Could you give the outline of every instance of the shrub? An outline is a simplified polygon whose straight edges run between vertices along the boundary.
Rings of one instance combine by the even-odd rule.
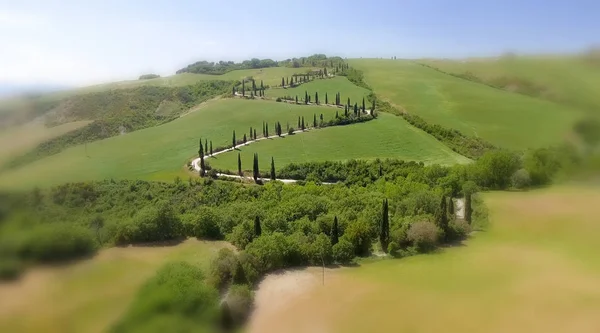
[[[229,248],[220,249],[216,257],[212,259],[209,270],[209,274],[208,279],[209,283],[219,289],[222,289],[228,286],[231,282],[238,263],[236,256]]]
[[[399,246],[395,241],[391,241],[388,245],[387,252],[389,255],[394,256],[395,256],[396,252],[399,250]]]
[[[354,253],[358,256],[365,256],[370,253],[372,240],[375,235],[371,227],[366,220],[359,220],[352,223],[347,227],[345,231],[344,236],[347,240],[353,244],[354,248]]]
[[[473,176],[478,184],[483,187],[494,189],[505,189],[510,185],[511,177],[519,168],[520,162],[518,156],[511,152],[502,150],[498,150],[485,153],[472,167]]]
[[[511,183],[514,188],[518,189],[522,189],[528,187],[531,183],[531,179],[529,173],[526,169],[518,169],[511,177]]]
[[[471,227],[466,220],[453,220],[449,222],[449,227],[447,235],[447,239],[450,241],[457,240],[461,240],[467,237],[471,231]]]
[[[407,233],[407,237],[413,244],[416,247],[422,252],[426,252],[434,248],[437,244],[438,239],[440,231],[434,223],[428,222],[414,222],[410,227]]]
[[[275,231],[274,233],[258,237],[246,247],[246,252],[251,255],[256,259],[256,268],[259,273],[265,273],[290,266],[287,260],[290,256],[290,250],[289,243],[284,234]]]
[[[162,241],[175,239],[179,237],[183,234],[183,225],[179,217],[175,215],[171,205],[167,203],[163,202],[154,207],[147,207],[140,211],[130,222],[126,223],[120,224],[115,237],[116,244],[123,244],[141,242]]]
[[[245,322],[249,315],[252,309],[253,303],[253,293],[248,286],[244,285],[232,285],[229,289],[225,302],[228,304],[232,321],[235,326],[239,326]]]
[[[276,100],[276,102],[280,102],[283,100],[279,97],[277,97]]]
[[[288,130],[288,135],[293,135],[295,130],[293,127],[290,127]]]
[[[221,225],[222,218],[213,207],[208,207],[204,206],[199,208],[197,212],[195,212],[194,231],[193,235],[198,238],[201,238],[217,240],[224,238],[221,234],[219,226]]]
[[[332,250],[335,261],[339,263],[344,264],[350,263],[354,256],[354,247],[352,243],[344,238],[342,238],[337,244],[333,246]]]
[[[15,258],[0,258],[0,281],[5,280],[13,280],[19,277],[23,270],[23,266],[22,262]]]
[[[242,222],[233,228],[232,232],[227,236],[227,240],[237,247],[239,250],[246,248],[247,245],[253,241],[254,235],[254,231],[252,226],[247,222]]]
[[[44,262],[51,262],[71,259],[88,255],[94,253],[97,248],[94,238],[88,229],[74,225],[70,225],[63,223],[47,223],[38,225],[29,230],[20,237],[18,242],[14,243],[16,247],[16,254],[23,259]]]

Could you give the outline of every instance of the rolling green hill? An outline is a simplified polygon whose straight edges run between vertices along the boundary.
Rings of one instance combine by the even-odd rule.
[[[90,143],[71,147],[57,154],[36,161],[13,170],[0,173],[0,187],[25,187],[54,185],[69,182],[115,178],[120,179],[172,180],[177,175],[187,178],[184,166],[188,160],[197,155],[199,137],[206,138],[213,141],[214,148],[231,144],[232,130],[235,130],[238,138],[249,132],[249,126],[256,128],[259,136],[262,132],[262,121],[268,121],[272,127],[276,121],[280,121],[285,128],[287,121],[294,128],[299,115],[312,120],[314,114],[324,114],[324,119],[328,120],[334,117],[336,108],[313,106],[299,106],[269,101],[249,101],[238,99],[226,99],[206,103],[195,111],[169,123]],[[273,134],[274,127],[270,128]]]
[[[547,101],[490,87],[482,84],[458,78],[420,65],[410,61],[399,60],[355,59],[350,61],[351,66],[363,71],[367,83],[371,85],[376,94],[408,112],[421,116],[428,122],[459,130],[466,134],[480,137],[498,146],[515,149],[544,146],[561,141],[570,131],[573,122],[582,115],[577,110]]]
[[[275,159],[277,169],[287,164],[312,161],[343,161],[351,159],[395,158],[410,161],[421,161],[427,164],[445,164],[468,163],[470,160],[454,152],[426,133],[410,125],[401,117],[388,114],[380,114],[378,118],[368,122],[344,126],[329,127],[284,137],[260,141],[241,148],[237,151],[224,153],[208,159],[211,166],[220,169],[237,170],[237,152],[241,153],[243,170],[252,170],[252,157],[255,152],[259,154],[259,166],[262,171],[269,171],[271,158]]]
[[[361,105],[363,97],[365,98],[370,92],[366,89],[357,86],[350,82],[347,78],[340,76],[329,79],[318,79],[298,86],[293,88],[285,89],[280,88],[276,89],[267,90],[265,96],[270,97],[282,97],[289,96],[293,98],[297,95],[299,100],[303,100],[306,92],[311,96],[311,100],[314,101],[315,96],[315,92],[317,92],[321,103],[325,103],[325,95],[327,92],[329,104],[333,104],[335,100],[335,94],[340,92],[342,105],[346,103],[348,98],[350,98],[352,104],[356,102]],[[366,108],[370,108],[369,104]]]
[[[586,110],[593,111],[600,113],[600,95],[596,92],[600,86],[600,63],[596,60],[590,59],[583,56],[572,55],[568,56],[509,57],[474,59],[462,61],[423,59],[418,62],[441,70],[445,72],[471,79],[477,80],[500,88],[570,105]]]

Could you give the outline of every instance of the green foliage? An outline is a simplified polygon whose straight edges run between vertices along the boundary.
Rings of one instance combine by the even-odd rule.
[[[517,170],[511,177],[511,186],[517,189],[523,189],[529,187],[531,183],[531,179],[528,171],[527,170],[522,168],[522,169]]]
[[[212,259],[210,265],[208,277],[210,284],[221,290],[229,286],[236,272],[239,263],[234,252],[226,247],[218,251],[217,256]]]
[[[270,59],[260,59],[253,58],[253,59],[244,61],[240,63],[235,63],[231,61],[219,61],[218,63],[205,61],[199,61],[189,65],[177,71],[176,74],[187,73],[219,75],[235,70],[248,69],[253,69],[273,67],[277,67],[278,63]]]
[[[23,270],[23,265],[21,261],[17,259],[13,258],[0,258],[0,281],[7,280],[13,280],[18,278],[21,274]]]
[[[146,207],[134,216],[132,220],[126,223],[119,224],[117,230],[114,241],[118,244],[128,244],[142,242],[162,241],[176,239],[183,235],[183,226],[181,221],[172,208],[168,203],[162,202],[153,207]]]
[[[354,223],[349,225],[346,229],[344,233],[344,238],[352,244],[354,251],[355,255],[360,256],[365,256],[369,255],[371,250],[372,240],[375,237],[376,233],[373,227],[367,221],[363,220],[359,220]]]
[[[454,220],[449,222],[449,227],[446,233],[446,241],[455,241],[464,239],[468,236],[471,231],[471,227],[465,220],[460,219]]]
[[[502,150],[487,152],[479,159],[472,170],[473,174],[473,178],[480,186],[491,189],[506,189],[510,186],[511,176],[519,169],[520,163],[519,157],[514,153]]]
[[[145,283],[143,287],[139,290],[136,297],[125,314],[113,327],[111,331],[116,333],[125,332],[162,332],[166,331],[177,332],[211,332],[215,329],[218,322],[218,308],[219,296],[216,289],[205,284],[204,275],[200,269],[188,263],[182,262],[175,262],[167,264],[158,271],[155,276]]]
[[[441,230],[433,223],[424,221],[422,222],[416,222],[410,225],[407,234],[407,239],[412,242],[414,246],[418,248],[422,252],[426,252],[432,250],[438,243],[439,237]]]
[[[225,301],[229,308],[232,321],[234,326],[241,326],[246,320],[250,314],[253,306],[253,301],[254,297],[253,293],[248,286],[244,285],[234,285],[229,288]]]
[[[347,264],[351,262],[355,255],[354,249],[354,245],[349,241],[342,237],[339,242],[332,247],[333,256],[336,262],[343,264]]]
[[[160,75],[154,74],[144,74],[139,77],[139,80],[145,80],[157,78],[160,78]]]

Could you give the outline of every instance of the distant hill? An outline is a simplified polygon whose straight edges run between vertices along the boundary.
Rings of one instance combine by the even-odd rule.
[[[45,84],[22,84],[6,82],[0,82],[0,98],[16,96],[21,95],[29,95],[34,94],[34,95],[52,92],[69,89],[71,89],[71,87],[65,85]]]

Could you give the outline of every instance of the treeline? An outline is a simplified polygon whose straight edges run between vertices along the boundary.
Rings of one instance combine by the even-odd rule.
[[[14,168],[44,157],[55,154],[68,147],[83,143],[90,142],[161,124],[174,120],[185,110],[203,101],[230,91],[233,82],[225,81],[203,81],[191,86],[175,87],[166,87],[144,86],[131,89],[123,89],[72,96],[67,98],[61,102],[60,110],[54,117],[54,121],[49,120],[51,126],[56,122],[67,122],[86,119],[97,119],[91,123],[81,128],[44,142],[31,151],[8,163],[7,167]]]
[[[284,67],[290,67],[294,68],[305,67],[328,67],[333,68],[345,62],[341,57],[336,56],[332,57],[328,57],[324,54],[315,54],[307,57],[293,58],[284,60],[279,62],[279,66]]]
[[[160,75],[154,74],[144,74],[139,77],[139,80],[147,80],[156,78],[160,78]]]
[[[177,71],[176,74],[186,73],[205,74],[220,75],[234,70],[266,68],[271,67],[278,67],[278,62],[268,59],[262,59],[252,58],[252,59],[244,61],[240,63],[236,63],[232,61],[221,61],[217,62],[199,61],[189,65]]]
[[[345,77],[351,82],[360,87],[370,90],[372,90],[372,89],[364,80],[364,76],[362,71],[358,70],[355,69],[346,64],[347,65],[342,64],[336,74],[343,76],[347,76]]]

